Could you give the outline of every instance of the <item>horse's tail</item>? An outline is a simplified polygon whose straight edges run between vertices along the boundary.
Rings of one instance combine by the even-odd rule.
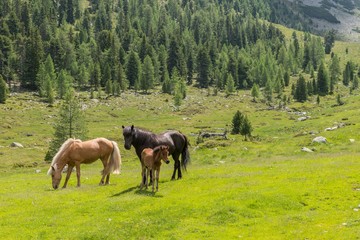
[[[110,166],[109,170],[113,169],[113,173],[116,174],[120,174],[121,170],[121,165],[122,163],[121,158],[120,151],[116,142],[112,141],[113,149],[112,153],[110,157],[110,163],[109,161]]]
[[[76,141],[80,141],[81,140],[70,138],[66,140],[59,149],[58,151],[53,158],[52,162],[51,163],[50,167],[47,173],[47,175],[51,175],[53,171],[54,164],[57,163],[62,156],[64,152],[72,143]]]
[[[185,143],[181,156],[181,164],[182,168],[186,171],[187,164],[190,163],[190,157],[189,148],[190,144],[186,136],[183,133],[184,140],[185,138]]]

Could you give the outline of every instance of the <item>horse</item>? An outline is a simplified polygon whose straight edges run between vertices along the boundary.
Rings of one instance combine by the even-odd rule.
[[[73,168],[76,167],[77,179],[77,187],[80,187],[80,164],[84,163],[87,164],[92,163],[99,159],[101,159],[104,168],[102,171],[102,177],[99,185],[104,185],[104,178],[106,177],[105,184],[109,184],[110,174],[111,170],[115,174],[120,174],[121,158],[120,151],[116,142],[103,138],[98,138],[82,142],[81,140],[70,138],[64,142],[54,157],[47,174],[52,176],[52,185],[54,189],[58,188],[62,177],[61,173],[66,163],[68,166],[67,174],[63,188],[66,188],[69,179]]]
[[[149,131],[134,127],[134,125],[126,127],[122,126],[124,139],[125,140],[124,147],[125,149],[130,150],[133,145],[137,155],[141,162],[141,155],[142,151],[146,148],[154,148],[160,145],[165,145],[169,147],[169,153],[175,161],[173,174],[171,179],[175,181],[176,171],[178,171],[178,179],[182,178],[181,168],[186,171],[187,164],[190,162],[189,145],[189,141],[185,135],[177,131],[172,130],[159,134],[155,134]],[[181,153],[181,165],[179,159]]]
[[[156,191],[158,191],[159,173],[160,175],[161,160],[162,160],[167,164],[171,163],[168,159],[169,151],[169,147],[164,145],[159,145],[161,146],[158,146],[153,149],[149,148],[145,148],[142,152],[141,154],[142,176],[143,180],[145,178],[145,184],[142,181],[140,185],[140,191],[144,185],[148,188],[148,181],[150,173],[151,171],[151,179],[153,179],[152,184],[152,192],[154,192],[154,188],[155,182],[156,180]]]

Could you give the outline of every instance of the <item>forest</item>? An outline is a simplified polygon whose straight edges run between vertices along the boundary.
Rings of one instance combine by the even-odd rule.
[[[37,0],[33,1],[13,0],[0,3],[0,69],[1,81],[7,84],[0,84],[5,99],[9,90],[14,91],[19,89],[37,92],[43,99],[51,104],[57,99],[62,99],[69,88],[74,88],[78,91],[91,91],[92,95],[104,92],[108,95],[117,96],[129,89],[146,92],[157,86],[161,86],[161,91],[181,98],[186,96],[186,85],[193,85],[200,88],[214,87],[215,91],[226,91],[230,94],[239,89],[250,89],[255,86],[263,90],[266,100],[272,102],[274,98],[286,99],[292,96],[283,96],[283,89],[289,85],[289,78],[299,73],[306,74],[293,87],[292,94],[296,100],[305,100],[307,96],[315,94],[325,95],[334,93],[334,85],[340,80],[352,88],[358,88],[358,67],[352,62],[347,62],[348,68],[341,69],[338,57],[331,52],[335,33],[331,32],[324,37],[317,37],[309,33],[298,34],[294,31],[290,41],[285,39],[284,35],[270,20],[278,22],[281,10],[287,8],[278,1],[245,0],[227,1],[179,0],[159,1],[137,0],[109,0],[105,1],[93,0]],[[331,55],[331,62],[324,63],[325,52]]]

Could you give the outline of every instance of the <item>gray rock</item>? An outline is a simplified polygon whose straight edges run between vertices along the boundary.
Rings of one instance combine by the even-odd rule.
[[[319,143],[327,143],[327,141],[325,137],[319,136],[320,137],[316,137],[312,140],[313,144],[314,142]]]
[[[312,152],[314,151],[306,147],[302,147],[301,150],[302,151],[311,153]]]
[[[23,145],[17,142],[12,142],[14,143],[11,143],[10,147],[23,148]]]

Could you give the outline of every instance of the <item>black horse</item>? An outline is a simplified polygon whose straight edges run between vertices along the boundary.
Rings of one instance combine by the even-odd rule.
[[[141,159],[141,153],[144,148],[153,148],[160,145],[165,145],[169,146],[169,154],[171,154],[175,162],[174,165],[174,171],[172,176],[172,180],[175,180],[176,170],[178,170],[178,179],[182,179],[179,157],[181,153],[181,167],[186,170],[187,165],[190,161],[190,156],[188,147],[189,143],[187,137],[183,134],[177,131],[167,131],[161,134],[155,134],[151,132],[136,128],[132,125],[126,127],[122,126],[123,130],[123,134],[125,142],[124,147],[129,150],[133,144],[140,161]]]

